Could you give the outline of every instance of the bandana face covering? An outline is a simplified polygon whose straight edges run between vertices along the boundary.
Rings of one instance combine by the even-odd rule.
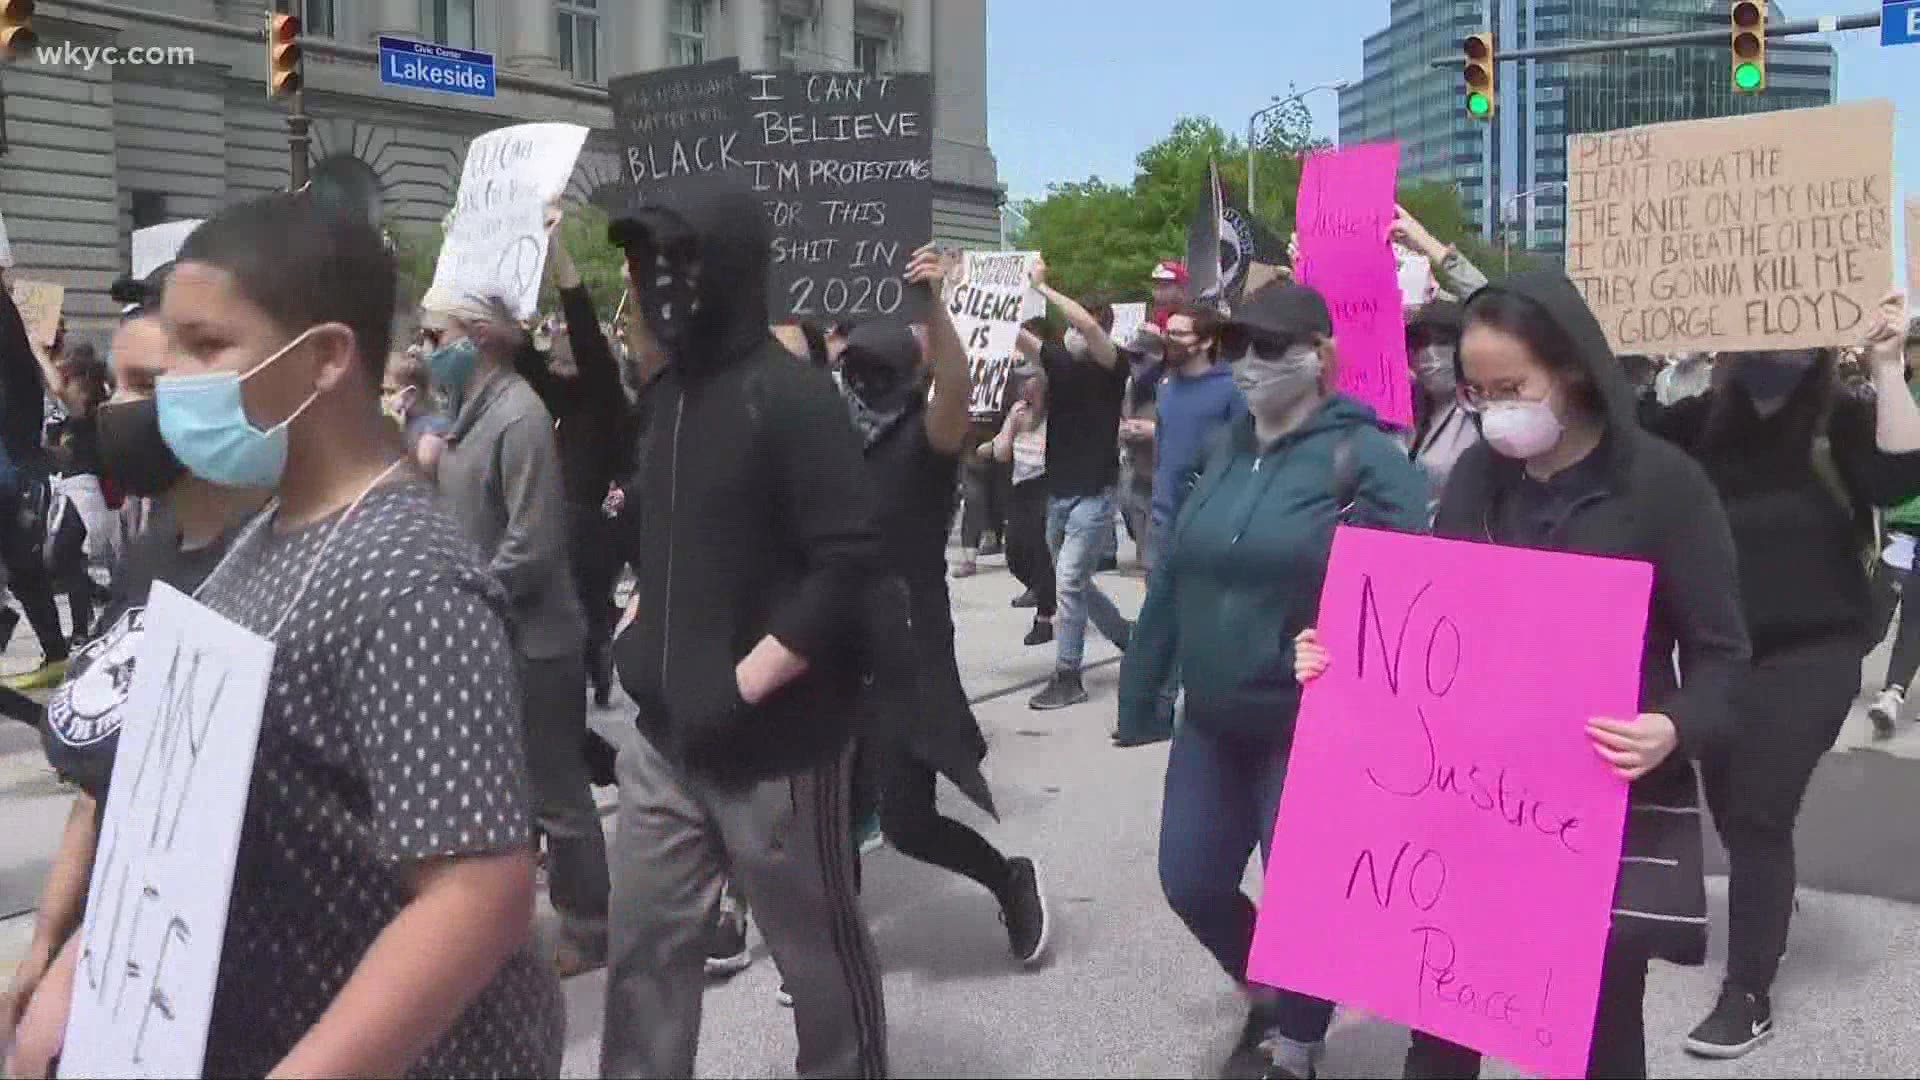
[[[1450,346],[1426,346],[1419,351],[1414,361],[1414,371],[1421,388],[1434,397],[1451,397],[1456,391],[1455,350]]]
[[[853,379],[844,368],[834,374],[835,381],[849,409],[850,418],[863,440],[863,446],[870,448],[895,427],[905,415],[911,399],[909,395],[892,395],[897,402],[884,409],[876,408],[856,387]]]
[[[1761,418],[1768,418],[1781,411],[1805,379],[1816,358],[1814,353],[1803,351],[1760,352],[1733,358],[1730,378],[1748,394]]]
[[[664,247],[652,244],[636,247],[628,258],[637,306],[656,343],[670,355],[676,355],[689,339],[693,323],[702,308],[699,296],[700,268],[690,243],[669,244]]]

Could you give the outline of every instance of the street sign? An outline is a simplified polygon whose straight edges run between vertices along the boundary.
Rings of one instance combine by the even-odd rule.
[[[1911,44],[1920,44],[1920,0],[1885,0],[1882,15],[1882,45],[1887,46]]]
[[[493,54],[381,35],[378,39],[380,62],[380,80],[382,84],[486,98],[495,98],[495,62]]]

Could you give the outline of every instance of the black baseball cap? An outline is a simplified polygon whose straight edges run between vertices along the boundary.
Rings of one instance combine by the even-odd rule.
[[[1260,342],[1276,351],[1302,344],[1313,344],[1333,334],[1331,315],[1325,300],[1318,291],[1308,286],[1287,282],[1275,282],[1267,284],[1238,304],[1222,325],[1219,337],[1221,356],[1242,356],[1250,343]]]

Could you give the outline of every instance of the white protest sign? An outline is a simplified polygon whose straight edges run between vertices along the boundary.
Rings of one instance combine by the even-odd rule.
[[[1112,305],[1113,321],[1109,337],[1117,346],[1129,347],[1147,320],[1147,305],[1143,303],[1122,303]]]
[[[0,269],[13,267],[13,257],[5,225],[4,217],[0,215]]]
[[[1415,254],[1395,244],[1393,248],[1400,289],[1404,307],[1414,307],[1423,305],[1433,298],[1437,290],[1437,283],[1432,273],[1430,260],[1425,256]]]
[[[1030,268],[1038,258],[1037,253],[967,251],[960,283],[950,286],[945,297],[949,314],[968,353],[972,390],[969,413],[982,417],[995,416],[1006,408],[1005,396],[1021,324]]]
[[[432,282],[422,306],[442,307],[477,298],[502,297],[516,316],[524,319],[534,313],[547,254],[546,207],[563,193],[589,129],[584,126],[559,123],[530,123],[501,128],[472,140]]]
[[[202,219],[187,219],[134,230],[131,241],[131,276],[137,280],[143,280],[158,268],[173,261],[187,237],[202,223]]]
[[[60,1070],[61,1077],[198,1077],[202,1071],[241,832],[274,653],[273,643],[233,624],[165,583],[154,583],[147,605],[91,878]]]

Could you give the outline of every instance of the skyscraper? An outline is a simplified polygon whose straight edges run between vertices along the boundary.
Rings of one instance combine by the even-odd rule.
[[[1402,176],[1457,184],[1470,220],[1490,239],[1500,231],[1488,223],[1506,222],[1515,246],[1558,252],[1565,241],[1566,136],[1645,124],[1829,104],[1836,88],[1836,57],[1831,47],[1815,39],[1772,39],[1768,49],[1768,88],[1760,95],[1734,94],[1728,44],[1646,49],[1498,65],[1499,110],[1491,123],[1474,121],[1466,115],[1461,74],[1456,67],[1433,68],[1432,60],[1456,57],[1464,36],[1491,27],[1502,51],[1729,26],[1730,0],[1391,0],[1390,26],[1364,40],[1362,78],[1340,93],[1340,139],[1343,144],[1395,140],[1402,144]],[[1497,131],[1500,153],[1489,162],[1486,140]],[[1787,18],[1777,2],[1769,4],[1774,21]]]

